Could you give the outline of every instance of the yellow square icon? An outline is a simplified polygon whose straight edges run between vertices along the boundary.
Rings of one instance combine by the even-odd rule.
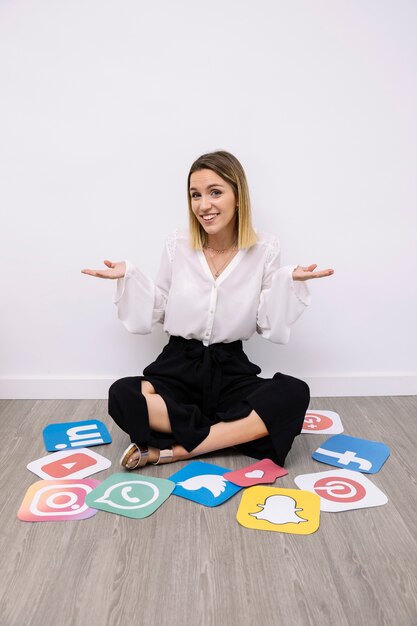
[[[320,518],[320,497],[310,492],[296,489],[286,489],[263,486],[255,486],[244,490],[237,514],[237,521],[243,526],[248,528],[295,534],[312,534],[319,528]]]

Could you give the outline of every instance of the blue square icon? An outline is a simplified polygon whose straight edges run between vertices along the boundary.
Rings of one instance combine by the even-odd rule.
[[[47,451],[54,451],[94,446],[111,443],[112,439],[104,423],[97,420],[88,420],[84,421],[64,423],[50,424],[43,430],[44,443]]]
[[[242,489],[242,488],[228,481],[223,475],[231,470],[212,464],[196,461],[189,463],[183,468],[168,478],[177,484],[172,494],[188,499],[205,506],[212,507],[222,504]]]
[[[318,461],[344,469],[348,469],[365,473],[374,473],[378,472],[390,454],[390,450],[388,446],[382,443],[369,440],[352,437],[345,435],[335,435],[327,440],[312,454],[312,458]]]

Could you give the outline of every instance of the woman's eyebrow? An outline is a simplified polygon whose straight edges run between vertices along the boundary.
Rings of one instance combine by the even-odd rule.
[[[214,183],[207,186],[207,189],[209,189],[213,187],[223,187],[223,185],[215,183]],[[190,187],[190,191],[196,191],[198,190],[194,187]]]

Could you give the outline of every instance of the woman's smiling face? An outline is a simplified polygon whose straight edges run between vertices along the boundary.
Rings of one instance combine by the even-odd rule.
[[[202,169],[193,173],[190,178],[190,187],[189,191],[191,200],[191,207],[194,214],[204,229],[208,236],[216,235],[226,230],[230,230],[231,236],[233,236],[236,224],[236,200],[233,187],[216,173],[209,169]]]

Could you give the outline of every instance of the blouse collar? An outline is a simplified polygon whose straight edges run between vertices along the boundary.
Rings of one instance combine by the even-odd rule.
[[[231,261],[227,266],[216,279],[211,271],[207,260],[202,250],[198,250],[197,253],[201,263],[204,271],[211,281],[218,286],[225,280],[239,263],[248,250],[246,249],[240,249]]]

